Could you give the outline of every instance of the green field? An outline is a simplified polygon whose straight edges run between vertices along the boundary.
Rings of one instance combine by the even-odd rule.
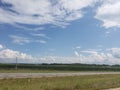
[[[27,78],[21,79],[23,78],[19,79],[1,79],[0,82],[0,90],[102,90],[110,88],[119,87],[120,87],[120,75],[86,75],[84,76],[76,76],[60,77],[52,77],[36,78]]]
[[[62,73],[73,72],[81,72],[79,71],[71,71],[57,70],[48,70],[34,69],[17,69],[19,70],[11,69],[0,69],[0,73],[60,73],[64,72]]]
[[[15,73],[13,72],[24,72],[22,73],[29,72],[34,72],[32,73],[36,72],[40,72],[38,73],[43,72],[64,72],[73,71],[71,72],[76,71],[120,71],[120,65],[111,65],[113,66],[107,65],[102,65],[86,64],[19,64],[17,65],[18,69],[19,70],[15,70],[16,65],[14,64],[0,64],[0,73],[9,72],[7,73],[11,72]]]

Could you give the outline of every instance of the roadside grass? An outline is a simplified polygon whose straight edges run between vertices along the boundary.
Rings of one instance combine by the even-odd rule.
[[[24,78],[14,79],[0,79],[0,90],[102,90],[110,88],[119,87],[120,87],[120,75],[87,75],[83,76],[72,76],[56,77],[50,77],[34,78],[25,78],[23,79]]]
[[[62,73],[63,71],[63,73],[67,72],[65,73],[70,72],[81,72],[81,71],[72,71],[58,70],[47,70],[33,69],[17,69],[19,70],[11,69],[0,69],[0,73]],[[83,71],[82,72],[86,72],[87,71]]]
[[[76,72],[74,73],[79,72],[117,72],[115,71],[90,71],[89,70],[87,71],[82,70],[84,71],[76,71],[72,70],[74,71],[70,70],[53,70],[45,69],[47,70],[39,69],[16,69],[18,70],[14,69],[0,69],[0,73],[72,73]]]
[[[17,69],[19,70],[11,69],[0,69],[0,73],[46,73],[59,72],[58,70],[45,70],[33,69]]]

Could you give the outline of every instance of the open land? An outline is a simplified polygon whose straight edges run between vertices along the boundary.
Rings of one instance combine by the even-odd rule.
[[[39,77],[33,78],[14,78],[4,79],[0,79],[0,90],[105,90],[109,88],[113,88],[120,87],[120,74],[107,74],[103,75],[104,74],[100,75],[89,75],[73,76],[64,76],[60,77],[62,76],[57,77],[59,76],[51,77],[47,77],[37,78]]]
[[[8,65],[1,64],[0,67],[0,90],[106,90],[110,88],[113,88],[120,87],[120,66],[118,65],[113,66],[105,65],[92,65],[74,64],[69,65],[65,64],[59,65],[54,64],[50,65],[47,64],[43,65],[28,65],[20,64],[17,66],[17,70],[15,67],[15,64],[6,64]]]

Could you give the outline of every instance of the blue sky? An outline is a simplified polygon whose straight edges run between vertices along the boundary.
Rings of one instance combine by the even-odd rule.
[[[50,63],[80,63],[111,64],[120,64],[120,40],[119,42],[120,36],[120,1],[118,0],[62,0],[19,0],[0,0],[0,58],[0,62],[6,62],[4,63],[14,62],[14,57],[18,57],[20,61],[18,62],[33,63],[43,63],[41,62]]]

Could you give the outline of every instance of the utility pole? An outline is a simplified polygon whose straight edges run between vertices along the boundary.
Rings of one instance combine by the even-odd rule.
[[[15,68],[17,71],[18,67],[17,66],[18,62],[18,58],[16,56],[16,66]]]

